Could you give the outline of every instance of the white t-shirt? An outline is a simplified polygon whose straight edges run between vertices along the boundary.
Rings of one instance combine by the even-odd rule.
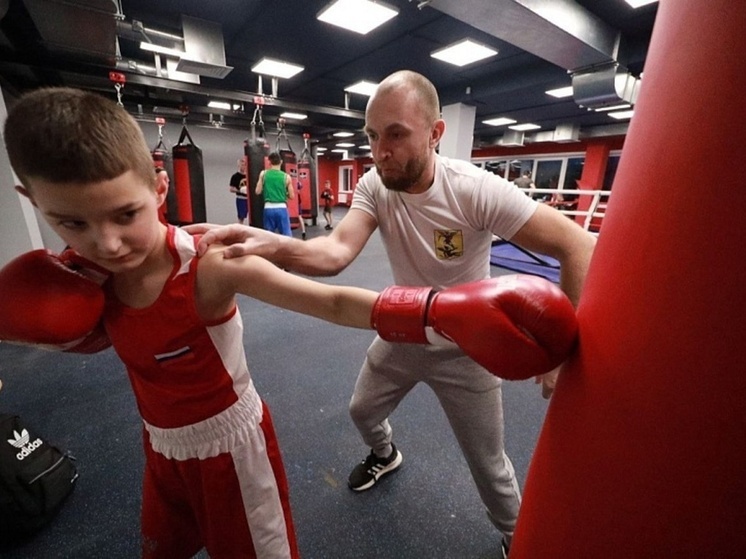
[[[373,168],[360,179],[354,194],[351,208],[365,211],[376,219],[391,263],[394,279],[398,285],[419,286],[432,286],[438,289],[470,281],[490,278],[490,249],[494,234],[508,241],[532,216],[538,205],[513,184],[468,162],[436,156],[434,184],[424,193],[412,194],[387,190]]]

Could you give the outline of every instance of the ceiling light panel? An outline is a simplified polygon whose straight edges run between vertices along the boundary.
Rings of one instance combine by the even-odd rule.
[[[498,51],[470,40],[466,39],[459,42],[438,50],[432,52],[431,57],[453,64],[460,67],[496,55]]]
[[[572,86],[564,87],[545,91],[546,94],[557,98],[562,98],[569,97],[573,95],[573,90]]]
[[[526,124],[521,124],[509,126],[510,129],[518,131],[526,131],[540,129],[541,127],[542,126],[536,124],[530,123],[524,123]]]
[[[284,118],[296,120],[303,120],[307,118],[306,114],[290,112],[283,112],[280,116]]]
[[[634,110],[628,110],[624,111],[610,112],[607,115],[618,120],[631,119],[634,113]]]
[[[349,86],[345,87],[345,91],[359,94],[369,96],[373,95],[378,85],[379,84],[374,83],[364,80],[356,83]]]
[[[223,101],[220,101],[213,100],[209,101],[207,106],[211,108],[215,108],[227,110],[231,110],[231,103]]]
[[[398,9],[380,2],[368,0],[335,0],[316,15],[318,20],[364,35],[397,15]]]
[[[500,117],[481,121],[485,124],[493,126],[502,126],[512,124],[514,124],[518,121],[505,117]]]
[[[625,0],[630,6],[634,8],[638,8],[645,5],[653,3],[659,1],[657,0]]]
[[[251,68],[251,71],[255,73],[281,78],[289,78],[304,70],[304,67],[293,64],[265,57],[261,59],[258,63]]]

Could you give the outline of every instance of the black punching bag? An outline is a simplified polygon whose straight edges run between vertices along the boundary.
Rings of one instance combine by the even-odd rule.
[[[268,165],[269,146],[263,134],[263,125],[261,128],[261,134],[257,135],[254,127],[252,124],[252,137],[244,141],[244,151],[247,163],[247,171],[249,214],[249,224],[254,227],[263,228],[263,210],[264,204],[263,195],[256,195],[255,190],[258,181],[259,175]]]

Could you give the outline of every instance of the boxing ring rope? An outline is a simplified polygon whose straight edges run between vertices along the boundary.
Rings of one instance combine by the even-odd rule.
[[[582,225],[585,230],[597,233],[599,231],[591,231],[591,226],[594,218],[602,220],[605,214],[605,207],[611,194],[610,190],[564,189],[532,188],[523,187],[516,187],[530,196],[551,194],[551,200],[541,202],[552,206],[565,215],[572,218],[579,216],[584,217]],[[571,201],[564,200],[563,196],[591,196],[590,204],[587,210],[577,210],[579,198]]]

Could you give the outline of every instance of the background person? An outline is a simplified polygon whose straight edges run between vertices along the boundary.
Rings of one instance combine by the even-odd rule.
[[[231,176],[229,183],[229,191],[235,194],[236,198],[237,221],[241,224],[247,223],[248,215],[248,185],[246,171],[246,158],[241,158],[237,160],[238,171]]]
[[[278,152],[271,152],[268,157],[271,167],[262,171],[259,176],[255,191],[257,195],[262,195],[264,200],[263,225],[265,230],[279,233],[286,236],[292,236],[288,207],[288,200],[294,199],[294,190],[290,176],[281,170],[282,160]]]
[[[323,203],[323,213],[326,223],[325,230],[333,230],[333,221],[332,210],[334,201],[334,197],[330,181],[326,180],[321,196]]]
[[[530,189],[535,190],[536,186],[531,176],[531,170],[525,170],[522,175],[517,178],[513,181],[516,186],[523,189]],[[525,190],[523,192],[532,198],[534,198],[534,194]]]

